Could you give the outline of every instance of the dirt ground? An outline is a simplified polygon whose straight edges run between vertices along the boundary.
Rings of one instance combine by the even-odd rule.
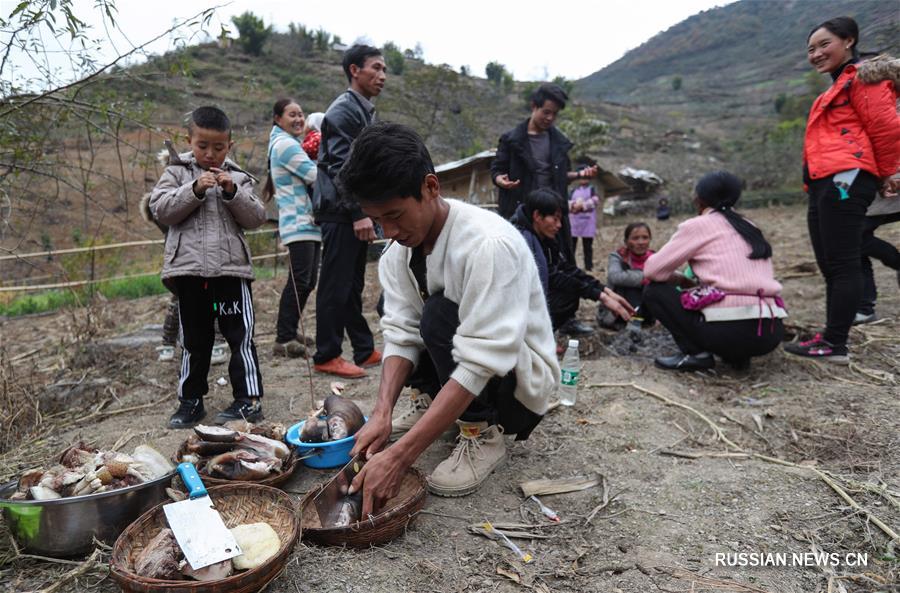
[[[620,348],[625,338],[602,332],[583,343],[584,377],[575,407],[553,409],[526,442],[511,444],[508,462],[475,494],[458,500],[428,496],[425,509],[403,537],[387,545],[359,551],[298,543],[285,572],[267,589],[273,593],[434,591],[447,592],[762,592],[779,593],[900,591],[900,541],[891,542],[876,522],[900,532],[900,304],[895,273],[876,263],[881,323],[852,330],[852,367],[832,367],[787,356],[780,349],[739,373],[723,366],[704,374],[669,374],[653,367],[654,348]],[[108,302],[92,308],[90,323],[84,310],[0,321],[7,388],[29,384],[61,412],[47,413],[35,436],[8,445],[0,460],[4,480],[80,437],[107,447],[124,435],[133,437],[126,448],[145,441],[170,455],[186,435],[163,427],[175,406],[174,385],[178,365],[155,362],[153,324],[162,323],[167,296],[128,302]],[[772,242],[793,332],[815,330],[823,321],[823,282],[816,272],[800,206],[749,211]],[[263,365],[266,418],[288,424],[301,420],[310,404],[306,361],[270,357],[281,277],[255,284],[257,343]],[[559,525],[549,524],[523,496],[518,483],[532,478],[558,478],[601,473],[607,485],[543,498],[563,518]],[[0,566],[0,590],[36,592],[54,584],[76,565],[51,563],[19,556]],[[837,566],[717,566],[716,554],[763,553],[803,554],[815,550],[836,554]],[[517,544],[535,557],[527,566],[510,550],[467,529],[484,521],[533,523],[545,539],[518,539]],[[603,279],[606,256],[618,243],[626,220],[605,221],[595,246],[596,273]],[[102,565],[60,585],[59,591],[117,591]],[[368,412],[373,404],[379,374],[374,369],[365,380],[347,381],[347,392]],[[301,468],[285,489],[299,497],[331,472]],[[415,464],[426,473],[451,451],[452,442],[438,441]],[[207,406],[212,414],[229,404],[231,387],[212,384]],[[371,264],[365,309],[374,328],[378,282]],[[677,222],[652,223],[656,247],[671,235]],[[840,497],[816,470],[825,470],[858,507]],[[313,374],[316,397],[326,396],[331,378]],[[648,344],[668,344],[658,327],[647,331]],[[867,554],[867,566],[849,566],[846,554]],[[900,225],[883,229],[879,235],[900,243]],[[593,324],[594,308],[585,302],[578,315]],[[94,387],[59,392],[66,381]],[[121,415],[114,411],[154,402],[158,403]],[[211,380],[227,375],[224,365],[212,369]],[[308,330],[315,324],[311,305],[305,318]]]

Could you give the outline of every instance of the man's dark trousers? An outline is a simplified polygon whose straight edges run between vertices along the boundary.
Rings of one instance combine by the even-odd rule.
[[[362,294],[364,286],[368,242],[358,240],[350,223],[334,222],[322,222],[322,261],[316,303],[316,343],[317,351],[314,357],[315,364],[323,364],[341,355],[343,337],[345,329],[353,349],[353,359],[356,364],[362,364],[374,351],[373,335],[362,313]]]
[[[450,378],[457,364],[452,355],[453,343],[460,321],[458,316],[459,306],[439,292],[429,296],[424,305],[420,325],[420,332],[425,345],[425,351],[421,353],[418,365],[406,383],[435,398],[441,388]],[[483,390],[460,416],[460,420],[471,422],[485,421],[489,424],[500,424],[506,433],[516,434],[516,440],[525,440],[542,417],[525,408],[514,396],[517,382],[514,369],[503,377],[496,376],[490,379]]]

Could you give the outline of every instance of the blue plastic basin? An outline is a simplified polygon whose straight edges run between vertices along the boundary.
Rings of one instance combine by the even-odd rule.
[[[354,444],[354,436],[352,435],[343,439],[318,443],[308,443],[300,440],[300,433],[306,421],[302,421],[288,428],[285,439],[288,443],[298,448],[299,457],[311,455],[302,461],[306,466],[320,469],[340,467],[350,462],[350,452]],[[366,421],[369,419],[364,417]]]

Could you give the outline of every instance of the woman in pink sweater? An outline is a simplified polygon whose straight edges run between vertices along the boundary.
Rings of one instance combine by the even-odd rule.
[[[647,260],[644,267],[644,277],[652,282],[645,288],[643,304],[670,332],[681,351],[678,355],[656,358],[657,367],[673,370],[701,370],[715,366],[714,354],[737,368],[747,368],[751,357],[770,353],[783,340],[782,318],[787,316],[780,294],[782,286],[773,278],[772,249],[760,230],[732,209],[741,195],[741,180],[729,173],[721,171],[705,175],[696,185],[694,202],[699,215],[680,224],[669,242]],[[681,277],[677,270],[689,263],[701,286],[679,293],[674,284]]]

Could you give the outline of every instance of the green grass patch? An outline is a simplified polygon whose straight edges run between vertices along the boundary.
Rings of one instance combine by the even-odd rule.
[[[70,289],[57,289],[18,296],[6,303],[0,302],[0,316],[12,317],[53,311],[65,307],[78,306],[90,300],[92,292],[88,285]],[[168,292],[157,275],[113,280],[97,283],[93,289],[93,294],[101,294],[108,299],[131,300],[161,294]],[[269,265],[257,265],[254,270],[257,279],[271,279],[276,276],[269,261]],[[287,272],[283,261],[279,261],[278,278],[284,278]]]
[[[33,294],[25,294],[15,298],[7,303],[0,303],[0,315],[11,317],[52,311],[69,306],[77,306],[89,300],[92,294],[91,287],[83,286],[66,290],[57,289]],[[100,294],[109,299],[123,299],[127,300],[165,293],[167,290],[156,275],[142,277],[113,280],[99,283],[93,287],[93,294]]]

